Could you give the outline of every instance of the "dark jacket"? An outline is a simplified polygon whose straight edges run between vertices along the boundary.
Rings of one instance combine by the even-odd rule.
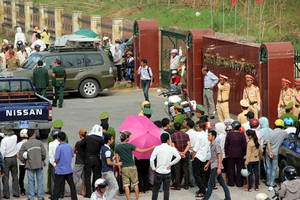
[[[82,141],[80,145],[80,146],[84,146],[85,152],[85,159],[93,158],[98,157],[96,158],[100,158],[100,152],[101,148],[104,144],[104,141],[102,137],[101,136],[93,135],[87,135]]]
[[[243,158],[246,154],[247,141],[246,140],[245,134],[240,132],[229,132],[226,137],[224,150],[225,148],[225,153],[226,157],[233,158]]]
[[[0,151],[0,172],[4,172],[5,167],[4,162],[3,156],[2,155]]]
[[[48,72],[45,68],[41,67],[38,67],[34,69],[33,74],[33,83],[36,88],[47,88],[49,85],[49,77]]]

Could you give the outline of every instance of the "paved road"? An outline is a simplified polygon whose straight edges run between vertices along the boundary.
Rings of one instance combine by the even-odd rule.
[[[143,99],[142,91],[133,89],[132,90],[112,91],[106,91],[101,93],[97,98],[91,99],[85,99],[72,95],[66,97],[63,109],[54,108],[53,113],[53,119],[61,119],[64,121],[64,125],[63,129],[69,137],[69,143],[73,146],[78,139],[78,130],[83,127],[90,129],[95,124],[99,123],[99,116],[101,112],[106,111],[110,112],[110,125],[114,127],[117,130],[124,120],[128,115],[135,115],[140,112],[140,104]],[[157,120],[167,116],[164,111],[164,103],[165,99],[162,97],[158,97],[155,90],[150,90],[150,99],[154,112],[152,116],[152,120]],[[230,189],[233,200],[239,199],[246,200],[253,200],[258,192],[247,192],[240,188],[234,188],[236,187]],[[190,188],[189,190],[171,191],[170,195],[171,195],[170,199],[174,200],[191,199],[195,199],[194,195],[196,191],[196,188]],[[224,195],[222,190],[219,186],[219,189],[214,191],[211,199],[216,200],[224,199]],[[140,195],[141,200],[151,199],[151,192],[149,193]],[[267,191],[266,186],[262,185],[260,192],[267,193],[270,197],[274,194]],[[118,196],[117,199],[124,200],[125,196]],[[161,192],[159,198],[159,199],[163,199]],[[133,192],[131,195],[133,200],[134,195]],[[46,147],[46,141],[44,141]],[[80,199],[84,199],[82,196]]]

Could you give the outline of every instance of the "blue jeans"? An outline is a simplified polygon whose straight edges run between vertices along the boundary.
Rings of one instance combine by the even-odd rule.
[[[195,184],[195,179],[193,174],[193,170],[192,161],[193,160],[189,159],[189,164],[188,162],[189,168],[189,180],[190,186],[195,186],[196,182]]]
[[[37,184],[37,193],[38,199],[42,199],[44,197],[44,193],[43,176],[43,168],[40,168],[36,169],[27,169],[28,187],[28,199],[33,200],[35,195],[35,176],[36,174]]]
[[[267,180],[266,184],[270,186],[274,186],[275,175],[278,164],[278,155],[274,155],[273,158],[270,158],[267,152],[266,160],[267,176]]]
[[[133,68],[127,68],[126,76],[126,80],[128,81],[132,81],[135,79],[133,78],[134,76]]]
[[[212,191],[215,186],[215,180],[217,179],[219,183],[223,189],[225,194],[225,200],[231,200],[230,193],[230,192],[226,184],[222,175],[222,174],[217,175],[217,168],[215,168],[211,169],[208,185],[208,188],[203,199],[203,200],[207,200],[211,198],[210,197],[212,193]]]
[[[148,93],[150,86],[150,80],[142,80],[142,87],[144,95],[145,100],[148,101],[149,101],[149,97]]]
[[[249,191],[252,187],[253,183],[253,173],[255,176],[255,189],[257,188],[258,190],[259,180],[259,172],[258,168],[259,164],[259,161],[255,162],[249,162],[247,167],[249,172],[250,172],[250,174],[248,178],[248,189]]]

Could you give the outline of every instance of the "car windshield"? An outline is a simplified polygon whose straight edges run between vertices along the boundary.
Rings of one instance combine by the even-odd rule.
[[[27,58],[22,66],[22,68],[29,70],[31,70],[35,67],[37,62],[41,59],[42,55],[38,54],[33,54],[31,55]]]

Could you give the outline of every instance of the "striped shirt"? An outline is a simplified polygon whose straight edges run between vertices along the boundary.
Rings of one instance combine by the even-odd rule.
[[[204,88],[206,89],[212,87],[213,87],[217,84],[219,80],[217,76],[211,72],[209,71],[208,71],[204,78]]]

